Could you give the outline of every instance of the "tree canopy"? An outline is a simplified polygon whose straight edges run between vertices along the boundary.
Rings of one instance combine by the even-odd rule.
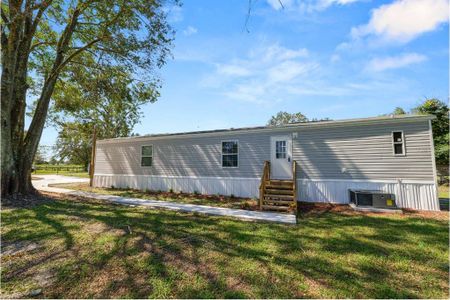
[[[269,126],[279,126],[292,123],[305,122],[309,121],[308,120],[306,116],[299,112],[295,113],[291,113],[283,111],[280,111],[275,115],[271,117],[267,124]]]
[[[434,98],[426,100],[421,104],[416,107],[412,110],[413,113],[422,114],[430,114],[436,116],[436,119],[432,121],[433,136],[435,151],[435,157],[437,165],[449,165],[449,108],[447,104],[437,99]]]
[[[97,137],[100,139],[130,136],[134,127],[139,121],[142,114],[141,109],[142,105],[156,101],[159,95],[157,83],[144,85],[140,82],[133,82],[129,73],[120,66],[104,66],[99,63],[94,70],[88,72],[83,68],[76,67],[66,74],[67,79],[58,83],[53,96],[55,103],[51,111],[52,122],[59,130],[57,141],[57,153],[59,158],[68,160],[72,163],[85,165],[89,163],[92,143],[91,139],[94,125],[97,129]]]
[[[394,115],[402,115],[406,114],[405,110],[404,109],[400,107],[396,107],[392,113]]]
[[[291,113],[283,111],[279,111],[276,115],[272,116],[270,120],[268,121],[267,126],[280,126],[293,123],[307,122],[324,121],[330,120],[329,118],[319,119],[314,118],[312,119],[308,119],[305,115],[300,112],[295,113]]]

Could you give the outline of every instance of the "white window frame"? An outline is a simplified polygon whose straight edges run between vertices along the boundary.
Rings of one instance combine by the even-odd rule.
[[[391,134],[391,139],[393,155],[396,156],[406,156],[406,144],[404,132],[402,130],[398,130],[396,131],[392,131]],[[402,137],[402,153],[400,154],[395,153],[395,144],[400,144],[400,142],[396,142],[394,139],[394,133],[397,133],[400,132]]]
[[[240,163],[239,160],[240,155],[239,154],[239,140],[221,140],[220,144],[221,158],[221,167],[225,169],[232,169],[239,168]],[[237,153],[235,154],[224,154],[223,151],[223,143],[225,142],[236,142],[237,144]],[[223,156],[226,155],[237,155],[237,166],[233,167],[225,166],[223,166]]]
[[[284,140],[275,140],[275,159],[288,159],[289,155],[289,153],[288,144],[289,144],[287,139],[282,139]],[[277,150],[276,143],[278,142],[283,142],[285,143],[284,150],[285,157],[282,157],[278,158],[277,155]]]
[[[152,168],[154,164],[154,148],[153,144],[148,144],[150,145],[141,145],[140,150],[140,167],[143,168]],[[142,159],[143,157],[151,157],[152,159],[152,161],[151,166],[143,166],[142,163]],[[150,156],[146,155],[144,156],[142,153],[143,146],[144,147],[148,147],[151,146],[152,148],[152,155]]]

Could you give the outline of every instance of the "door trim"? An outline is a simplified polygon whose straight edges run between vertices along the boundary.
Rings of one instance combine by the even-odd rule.
[[[286,140],[288,145],[286,145],[286,149],[287,153],[286,153],[289,166],[288,171],[289,175],[285,177],[283,176],[274,176],[273,179],[292,179],[293,177],[292,170],[293,154],[292,156],[293,148],[293,140],[292,135],[288,134],[283,134],[285,135],[276,135],[270,136],[270,151],[271,173],[271,177],[276,174],[273,172],[274,158],[276,154],[275,151],[276,151],[276,147],[274,143],[277,140]],[[281,178],[276,178],[276,177],[280,177]]]

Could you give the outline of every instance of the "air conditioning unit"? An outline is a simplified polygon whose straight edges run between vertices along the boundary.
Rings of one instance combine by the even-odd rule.
[[[350,202],[357,206],[362,206],[380,208],[397,208],[395,201],[395,195],[393,194],[386,193],[382,191],[372,190],[353,190],[349,189],[350,198]]]

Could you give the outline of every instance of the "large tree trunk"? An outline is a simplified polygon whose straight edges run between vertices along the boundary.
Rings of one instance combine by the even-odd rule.
[[[2,72],[1,83],[2,103],[1,124],[2,131],[1,136],[2,146],[1,153],[2,169],[1,192],[2,196],[19,192],[24,193],[29,193],[34,191],[31,182],[30,172],[25,170],[23,165],[24,135],[24,126],[26,102],[28,66],[31,44],[36,28],[37,23],[33,22],[31,14],[22,13],[20,3],[11,2],[10,9],[10,19],[13,20],[8,26],[9,32],[8,36],[2,29]],[[30,3],[26,2],[25,9],[30,9]]]
[[[2,106],[1,113],[1,140],[2,170],[1,191],[2,195],[13,193],[18,191],[19,182],[17,168],[17,154],[18,145],[14,145],[13,134],[13,128],[18,124],[17,119],[13,121],[13,111],[16,107],[15,97],[16,81],[21,76],[16,76],[18,71],[20,47],[23,40],[24,19],[17,12],[21,8],[12,4],[11,5],[11,13],[14,17],[9,25],[9,34],[6,38],[2,28],[2,55],[1,102]]]
[[[13,88],[10,94],[6,98],[10,97],[10,102],[8,105],[12,108],[7,110],[2,108],[2,184],[1,188],[2,195],[12,194],[17,192],[24,193],[30,193],[34,191],[31,182],[30,169],[24,162],[24,152],[25,148],[24,143],[24,121],[26,102],[26,96],[27,86],[26,81],[27,67],[27,57],[19,56],[23,61],[18,63],[15,71]],[[28,152],[33,160],[35,152]]]
[[[21,11],[21,4],[13,1],[10,4],[10,23],[7,25],[10,33],[6,36],[2,28],[2,53],[1,102],[2,106],[1,113],[1,163],[1,196],[17,193],[27,194],[35,191],[31,183],[31,172],[32,164],[43,131],[51,97],[59,74],[64,64],[65,55],[80,13],[80,9],[75,9],[69,22],[63,32],[58,42],[55,59],[50,73],[45,80],[31,123],[26,135],[24,137],[24,123],[26,103],[28,64],[34,34],[38,23],[45,9],[50,2],[42,5],[34,21],[32,14],[28,13],[30,8],[30,2],[26,1],[25,12]]]
[[[2,126],[2,196],[17,193],[27,194],[35,191],[31,182],[31,171],[33,160],[37,150],[44,126],[51,97],[56,81],[56,77],[52,77],[45,82],[42,93],[39,99],[32,121],[25,137],[24,136],[24,121],[26,89],[26,79],[21,81],[18,80],[17,86],[21,88],[16,89],[12,96],[14,102],[14,108],[8,116],[5,116],[6,123],[10,126]],[[3,110],[2,112],[2,122],[3,120]]]

